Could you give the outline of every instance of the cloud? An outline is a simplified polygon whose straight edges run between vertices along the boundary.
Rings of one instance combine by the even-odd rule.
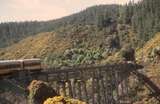
[[[6,4],[2,4],[6,6],[0,9],[0,21],[14,21],[19,20],[17,21],[34,20],[45,20],[57,18],[67,15],[68,13],[65,8],[60,7],[55,4],[53,4],[47,3],[47,1],[48,0],[7,0],[10,1],[5,3]],[[45,1],[46,1],[45,3],[44,1]]]

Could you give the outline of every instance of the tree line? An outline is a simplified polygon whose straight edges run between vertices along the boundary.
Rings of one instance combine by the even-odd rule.
[[[143,0],[136,3],[135,4],[133,0],[131,1],[125,5],[99,5],[88,8],[78,13],[58,19],[54,20],[46,21],[39,21],[21,22],[17,22],[1,23],[0,26],[0,48],[5,47],[17,42],[22,39],[28,36],[38,34],[36,33],[44,32],[53,31],[63,26],[64,27],[70,25],[95,25],[98,30],[102,30],[104,28],[108,27],[113,24],[120,24],[127,25],[131,26],[134,32],[136,32],[137,36],[136,37],[143,43],[150,39],[152,37],[153,37],[156,32],[160,31],[160,0]]]

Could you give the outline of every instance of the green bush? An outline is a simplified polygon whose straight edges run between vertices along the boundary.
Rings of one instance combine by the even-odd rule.
[[[50,66],[70,66],[74,65],[87,64],[91,64],[97,61],[98,60],[99,60],[103,59],[102,54],[105,52],[101,49],[89,49],[91,50],[87,49],[79,48],[75,48],[73,49],[69,49],[64,52],[65,53],[61,55],[55,54],[51,54],[47,56],[44,60],[44,63]]]
[[[121,51],[121,56],[123,60],[128,61],[135,61],[135,50],[129,45],[125,46]]]

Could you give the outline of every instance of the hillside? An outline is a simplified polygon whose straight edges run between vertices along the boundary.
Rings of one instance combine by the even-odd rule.
[[[160,63],[158,61],[155,57],[157,57],[154,54],[154,50],[155,48],[160,46],[160,33],[156,33],[154,37],[149,40],[142,48],[138,49],[137,49],[136,53],[137,61],[139,62],[144,61],[141,64],[143,63],[145,67],[145,68],[142,72],[152,81],[159,87],[160,87],[160,66],[159,68]],[[139,85],[141,89],[141,92],[136,95],[140,98],[138,102],[134,103],[137,104],[141,104],[139,103],[145,104],[143,103],[148,104],[159,104],[159,102],[157,102],[157,101],[154,97],[148,96],[151,94],[151,90],[150,92],[146,87],[143,86],[145,85]]]
[[[160,46],[160,33],[157,33],[154,37],[147,42],[141,49],[137,50],[137,56],[138,60],[141,60],[143,57],[143,60],[147,61],[149,59],[150,55],[154,54],[152,53],[155,48]]]
[[[107,25],[107,22],[110,22],[110,20],[114,20],[114,21],[118,19],[118,5],[98,5],[100,6],[96,6],[90,7],[77,13],[64,17],[55,20],[43,21],[33,21],[21,22],[17,22],[1,23],[0,26],[0,37],[1,35],[0,42],[0,48],[6,47],[18,42],[23,39],[29,36],[32,36],[42,32],[48,32],[53,31],[64,26],[73,25],[80,25],[78,24],[85,25],[98,25],[104,21],[106,21],[106,23],[102,25]],[[102,22],[101,20],[99,20],[104,16],[105,17]]]
[[[90,25],[77,25],[79,26],[71,25],[59,28],[52,32],[46,32],[34,35],[22,40],[21,41],[6,48],[1,49],[0,52],[0,58],[3,59],[16,59],[31,58],[35,57],[40,58],[44,61],[46,61],[47,64],[56,66],[59,65],[69,65],[82,64],[105,63],[107,58],[112,55],[116,52],[120,50],[123,46],[130,43],[134,44],[136,43],[136,39],[135,34],[131,29],[129,26],[121,25],[115,25],[114,23],[102,30],[97,30],[96,26]],[[122,34],[116,34],[116,32],[120,33]]]
[[[47,54],[51,52],[60,53],[67,49],[67,48],[71,47],[71,43],[70,43],[69,39],[60,38],[56,37],[55,33],[53,32],[47,32],[45,33],[41,33],[37,35],[33,36],[31,36],[23,40],[18,43],[6,48],[1,50],[0,53],[1,59],[14,59],[29,58],[38,57],[42,58],[43,57]]]
[[[70,25],[76,25],[74,26],[81,25],[92,25],[96,26],[97,29],[101,30],[107,28],[112,24],[118,24],[129,25],[136,34],[135,36],[136,36],[139,41],[138,40],[137,46],[141,46],[147,41],[154,36],[154,34],[160,31],[160,15],[159,10],[160,12],[159,4],[160,6],[160,1],[158,0],[141,0],[141,1],[137,3],[131,2],[125,5],[101,5],[93,6],[74,14],[60,18],[55,20],[43,21],[35,21],[19,22],[1,23],[0,26],[0,37],[1,35],[0,42],[0,48],[6,47],[18,42],[26,37],[35,35],[39,33],[54,31],[62,27],[66,27]]]
[[[128,4],[124,5],[99,5],[91,7],[77,13],[59,19],[46,21],[15,22],[5,23],[0,23],[0,60],[15,59],[40,58],[44,64],[50,67],[69,66],[91,64],[89,65],[105,64],[109,62],[113,62],[122,61],[122,52],[125,47],[132,47],[136,49],[136,59],[137,63],[143,64],[145,68],[141,70],[137,70],[144,74],[158,86],[160,87],[160,67],[159,69],[160,61],[160,54],[158,58],[155,54],[155,50],[158,46],[160,51],[160,31],[160,0],[141,0],[135,4],[132,0]],[[154,97],[148,96],[152,93],[143,85],[145,84],[138,81],[133,86],[133,95],[131,94],[134,98],[134,100],[139,102],[134,104],[160,104],[158,103],[154,103],[155,99]],[[128,57],[133,53],[129,53]],[[159,63],[157,60],[159,57]]]

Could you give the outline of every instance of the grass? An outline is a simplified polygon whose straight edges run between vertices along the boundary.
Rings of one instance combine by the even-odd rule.
[[[60,38],[56,37],[56,35],[52,32],[48,32],[46,33],[42,33],[35,36],[32,36],[27,38],[23,40],[18,43],[6,48],[1,51],[0,50],[1,59],[17,59],[32,58],[36,57],[38,58],[42,58],[46,56],[46,54],[53,52],[57,53],[61,53],[68,48],[71,47],[71,44],[69,39]]]
[[[145,44],[143,48],[142,46],[142,48],[137,50],[136,56],[138,60],[142,60],[142,58],[145,60],[147,60],[148,56],[152,50],[158,46],[160,46],[160,33],[158,33],[154,36],[156,37],[154,37]]]

